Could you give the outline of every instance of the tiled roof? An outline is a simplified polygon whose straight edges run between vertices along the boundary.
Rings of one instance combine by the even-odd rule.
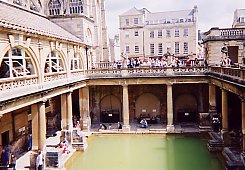
[[[41,15],[39,15],[20,9],[17,8],[13,6],[8,5],[4,3],[0,2],[0,27],[17,30],[30,33],[46,36],[74,42],[79,43],[84,43],[80,39],[70,33]]]
[[[163,12],[151,13],[147,14],[146,19],[147,20],[154,20],[167,19],[171,19],[186,18],[190,18],[192,16],[193,12],[193,10],[181,10],[179,11],[173,11]]]

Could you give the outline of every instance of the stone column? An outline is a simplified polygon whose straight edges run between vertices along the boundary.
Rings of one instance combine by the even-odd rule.
[[[228,104],[227,91],[224,89],[222,89],[222,130],[223,132],[227,132],[228,130]]]
[[[128,85],[124,84],[126,85],[123,85],[123,131],[128,131],[130,130],[129,119],[129,105],[128,90]]]
[[[172,86],[174,85],[170,84],[167,84],[167,132],[172,132],[174,131],[173,118],[173,103],[172,90]]]
[[[83,91],[81,87],[79,90],[79,105],[80,119],[80,123],[82,129],[83,127],[83,119],[84,115],[83,108]]]
[[[84,87],[80,90],[82,90],[81,95],[82,93],[82,105],[83,121],[83,128],[84,130],[88,130],[89,131],[91,127],[91,121],[89,113],[89,87],[87,86],[85,87]]]
[[[61,128],[62,130],[66,130],[68,129],[67,125],[68,127],[67,116],[67,96],[66,94],[62,94],[61,97]]]
[[[215,114],[217,112],[216,109],[216,93],[215,86],[211,84],[209,84],[209,111],[211,114]]]
[[[38,138],[38,149],[43,150],[46,146],[46,121],[45,106],[45,101],[41,102],[40,102],[38,107],[39,111],[38,118],[38,127],[39,131]]]
[[[33,104],[32,106],[31,104],[31,109],[32,125],[32,150],[37,150],[38,148],[38,141],[39,135],[38,131],[39,133],[38,119],[39,115],[38,117],[38,104]]]
[[[72,130],[73,126],[72,111],[72,92],[68,92],[67,97],[67,116],[68,126],[68,130]]]
[[[242,119],[242,132],[243,136],[242,134],[243,141],[243,144],[242,149],[244,153],[245,151],[245,98],[242,98],[241,101],[241,105]]]

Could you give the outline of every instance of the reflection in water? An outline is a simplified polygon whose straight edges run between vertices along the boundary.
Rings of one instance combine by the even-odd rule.
[[[222,168],[220,163],[216,157],[208,152],[205,141],[204,141],[197,137],[170,136],[156,135],[96,135],[89,143],[88,149],[84,152],[80,152],[76,153],[67,165],[67,170],[117,170],[188,170],[221,170]]]

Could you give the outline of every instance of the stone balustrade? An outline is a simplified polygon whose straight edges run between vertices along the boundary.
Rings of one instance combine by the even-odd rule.
[[[29,75],[25,77],[18,77],[9,79],[5,78],[0,80],[0,96],[3,101],[6,98],[8,98],[8,93],[18,93],[22,90],[26,93],[34,93],[34,92],[68,84],[72,82],[82,81],[87,79],[102,78],[126,78],[149,77],[156,77],[189,76],[207,76],[211,75],[217,77],[242,84],[244,84],[245,74],[245,69],[241,68],[221,67],[165,67],[159,68],[141,67],[143,68],[137,67],[139,68],[105,69],[97,69],[85,70],[73,71],[69,73],[64,72],[60,73],[46,74],[44,77],[43,81],[40,81],[38,77]]]
[[[206,41],[215,40],[232,40],[243,39],[241,40],[245,39],[245,28],[234,28],[224,29],[214,28],[210,30],[207,34],[203,41],[206,42]]]

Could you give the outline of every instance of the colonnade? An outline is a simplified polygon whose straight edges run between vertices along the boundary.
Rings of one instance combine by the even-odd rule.
[[[228,92],[226,89],[222,88],[221,89],[221,96],[222,100],[221,102],[222,106],[221,107],[222,125],[221,134],[227,133],[229,129],[229,125],[228,110],[229,106],[228,99]],[[244,152],[245,150],[245,99],[242,97],[240,97],[241,103],[241,112],[242,124],[241,128],[242,132],[242,148]],[[215,85],[209,84],[209,104],[210,112],[215,112],[216,110],[216,94]]]

